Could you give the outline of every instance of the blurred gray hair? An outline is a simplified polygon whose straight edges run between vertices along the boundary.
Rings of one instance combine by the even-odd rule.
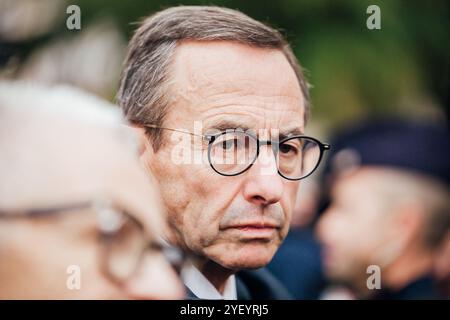
[[[103,127],[108,130],[115,136],[123,140],[136,152],[138,146],[137,139],[131,129],[126,126],[126,121],[123,117],[120,109],[116,106],[93,95],[73,87],[62,85],[51,87],[44,86],[29,82],[15,81],[0,81],[0,145],[6,143],[10,140],[13,128],[19,126],[23,123],[27,116],[32,117],[37,115],[46,117],[44,119],[61,120],[68,120],[72,122],[99,127]]]
[[[169,72],[169,66],[178,42],[186,39],[201,41],[212,41],[223,40],[236,42],[255,47],[281,50],[295,72],[304,97],[305,105],[305,121],[309,113],[309,88],[300,66],[291,48],[280,32],[235,10],[212,6],[181,6],[170,8],[156,13],[147,18],[136,31],[130,42],[119,89],[117,99],[127,118],[132,122],[138,124],[150,124],[161,126],[168,110]],[[153,147],[157,150],[161,144],[161,129],[147,129],[147,134],[153,138]]]

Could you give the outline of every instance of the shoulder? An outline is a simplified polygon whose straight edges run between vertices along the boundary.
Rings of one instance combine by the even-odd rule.
[[[292,298],[285,287],[265,268],[253,270],[243,270],[236,273],[236,283],[238,299],[243,300],[257,299],[264,300],[288,300]]]

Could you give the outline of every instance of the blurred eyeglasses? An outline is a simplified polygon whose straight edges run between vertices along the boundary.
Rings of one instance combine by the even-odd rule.
[[[147,128],[161,129],[184,133],[196,136],[200,136],[208,142],[208,161],[213,170],[219,174],[225,176],[235,176],[241,174],[249,169],[255,162],[259,155],[261,150],[261,146],[266,145],[271,146],[276,158],[278,173],[284,178],[290,180],[300,180],[305,178],[312,174],[318,167],[325,151],[330,149],[330,145],[322,142],[312,137],[301,135],[289,136],[279,141],[273,140],[260,140],[253,134],[249,132],[237,129],[232,129],[216,134],[211,134],[200,135],[186,131],[152,125],[142,125]]]
[[[122,283],[128,280],[137,272],[143,261],[146,255],[155,256],[162,254],[178,274],[185,260],[185,256],[183,252],[177,248],[156,240],[148,240],[145,230],[141,222],[121,208],[110,203],[111,202],[101,200],[76,203],[57,207],[33,209],[0,211],[0,219],[37,218],[62,213],[92,208],[89,212],[95,213],[97,223],[98,237],[100,244],[101,269],[109,278],[116,282]]]

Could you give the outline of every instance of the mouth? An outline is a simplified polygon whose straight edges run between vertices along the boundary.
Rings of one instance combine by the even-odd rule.
[[[274,234],[278,231],[280,227],[274,224],[268,223],[247,223],[241,224],[231,226],[224,229],[229,231],[238,233],[240,237],[248,239],[268,239],[273,238]]]

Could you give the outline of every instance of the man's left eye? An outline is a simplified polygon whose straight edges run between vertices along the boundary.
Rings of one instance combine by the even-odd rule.
[[[295,146],[287,144],[280,144],[279,149],[281,153],[286,154],[296,154],[298,153],[298,149]]]

